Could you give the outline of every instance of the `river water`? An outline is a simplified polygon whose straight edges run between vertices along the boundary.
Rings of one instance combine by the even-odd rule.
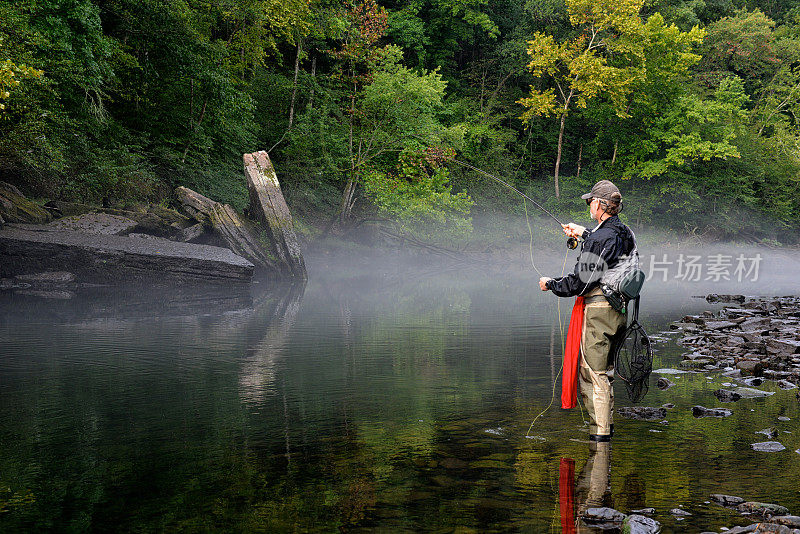
[[[392,253],[356,261],[322,254],[309,258],[310,280],[306,287],[271,287],[263,282],[246,291],[104,289],[52,295],[0,294],[0,531],[180,531],[269,532],[310,531],[559,532],[587,496],[587,481],[594,480],[593,500],[625,512],[650,506],[666,532],[714,530],[755,521],[708,501],[712,492],[783,505],[800,515],[800,408],[794,391],[781,391],[769,382],[760,387],[776,394],[726,405],[735,413],[725,419],[691,417],[692,405],[722,406],[712,394],[727,379],[703,373],[669,376],[677,385],[663,392],[652,386],[643,405],[673,404],[665,424],[616,418],[616,437],[602,456],[590,450],[581,409],[561,410],[558,399],[531,427],[532,420],[550,405],[560,365],[561,329],[566,327],[572,302],[541,293],[529,268],[506,269],[501,265],[409,260]],[[682,349],[663,331],[684,314],[719,309],[692,295],[737,290],[737,283],[708,288],[672,280],[647,283],[641,318],[656,341],[655,368],[676,367]],[[750,444],[767,439],[755,431],[775,427],[786,450],[774,453],[753,452]],[[630,405],[618,383],[617,406]],[[767,294],[791,291],[791,287],[770,286]],[[677,517],[669,511],[678,507],[691,514]],[[572,504],[565,499],[577,485]]]

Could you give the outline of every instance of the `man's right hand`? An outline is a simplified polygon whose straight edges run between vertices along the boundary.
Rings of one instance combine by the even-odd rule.
[[[573,223],[569,223],[561,226],[568,237],[580,238],[586,230],[586,228],[580,225]]]

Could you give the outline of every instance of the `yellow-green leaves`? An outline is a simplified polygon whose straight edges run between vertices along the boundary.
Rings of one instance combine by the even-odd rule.
[[[4,59],[0,61],[0,113],[4,112],[5,106],[3,101],[8,99],[11,95],[11,91],[17,89],[23,78],[33,78],[42,76],[43,71],[27,66],[24,64],[17,65],[9,59]],[[3,41],[0,38],[0,58],[4,55]]]
[[[531,59],[528,68],[532,75],[555,86],[547,89],[538,89],[532,86],[530,96],[517,101],[528,109],[521,118],[526,122],[537,116],[550,116],[558,106],[565,115],[573,105],[578,108],[585,108],[590,100],[604,94],[612,101],[619,116],[625,116],[626,99],[633,83],[644,76],[643,55],[640,45],[636,45],[645,31],[639,13],[643,0],[596,1],[590,0],[567,0],[571,23],[580,33],[572,39],[559,43],[550,35],[536,33],[528,43],[528,53]]]

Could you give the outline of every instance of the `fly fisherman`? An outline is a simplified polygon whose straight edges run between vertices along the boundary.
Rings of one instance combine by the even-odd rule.
[[[538,281],[542,291],[550,290],[559,297],[576,297],[566,343],[562,387],[562,408],[573,408],[576,403],[576,380],[590,419],[590,440],[596,442],[609,442],[613,434],[613,395],[614,361],[610,356],[611,338],[626,326],[626,315],[613,309],[601,290],[600,280],[604,272],[617,264],[621,257],[631,254],[635,247],[634,235],[617,217],[622,207],[622,198],[618,188],[607,179],[596,183],[588,194],[581,195],[588,205],[591,218],[599,223],[592,231],[573,223],[562,225],[566,236],[583,239],[580,255],[573,273],[557,279],[543,277]]]

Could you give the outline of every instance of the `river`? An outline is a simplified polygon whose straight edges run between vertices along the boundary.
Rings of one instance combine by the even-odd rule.
[[[726,419],[692,417],[692,405],[721,406],[712,394],[727,378],[703,373],[668,377],[677,384],[664,392],[655,387],[655,374],[643,406],[672,405],[665,424],[616,418],[616,435],[606,457],[591,456],[581,409],[561,410],[558,399],[531,427],[532,420],[550,405],[559,368],[562,340],[572,302],[539,291],[531,268],[505,269],[500,265],[407,259],[396,253],[356,260],[319,253],[308,258],[309,282],[305,287],[272,287],[261,281],[248,291],[148,290],[140,288],[92,289],[72,295],[1,294],[0,308],[0,531],[164,531],[285,532],[308,531],[561,532],[565,486],[578,485],[574,506],[580,505],[582,481],[600,476],[602,502],[623,512],[650,507],[666,532],[713,530],[754,522],[708,500],[712,492],[783,505],[799,515],[800,411],[795,391],[782,391],[768,381],[760,388],[776,392],[767,399],[746,399],[728,405],[735,413]],[[720,308],[692,295],[742,289],[735,281],[712,287],[671,280],[647,283],[641,319],[656,341],[655,369],[677,366],[682,350],[664,330],[682,315]],[[786,450],[778,453],[754,452],[750,444],[766,440],[755,431],[775,427]],[[747,292],[768,294],[795,289],[790,280],[781,286],[747,285]],[[618,383],[617,406],[630,405]],[[691,514],[677,517],[669,511],[678,507]],[[785,274],[785,265],[775,265],[773,275]]]

